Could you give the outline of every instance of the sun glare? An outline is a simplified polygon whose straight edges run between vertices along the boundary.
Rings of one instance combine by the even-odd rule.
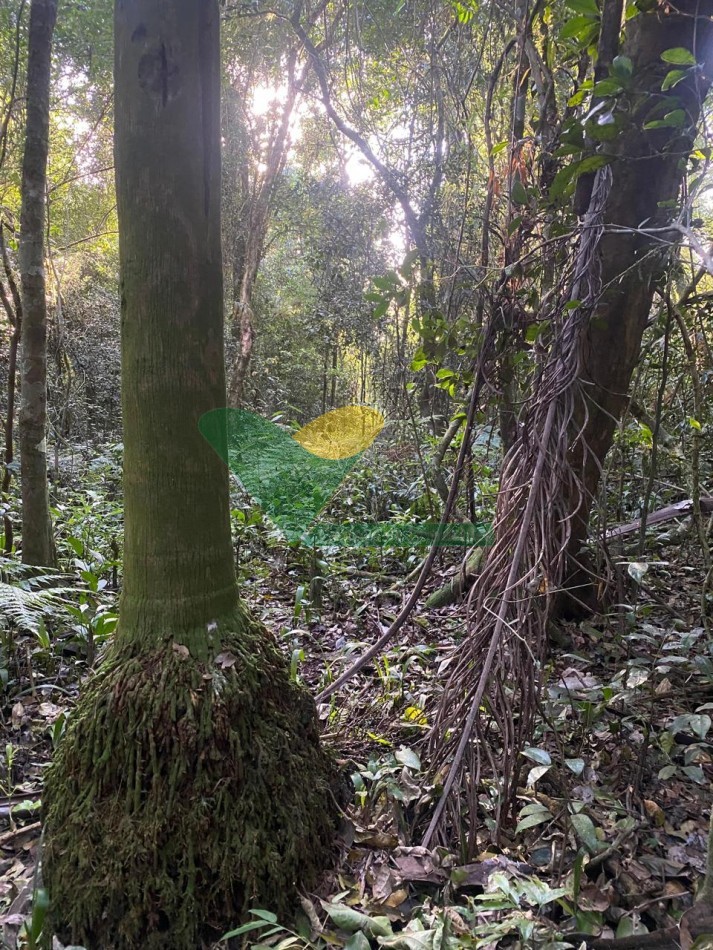
[[[355,151],[349,157],[345,164],[345,171],[350,184],[354,186],[361,185],[374,180],[374,172],[372,168],[359,152]]]
[[[257,84],[253,89],[251,98],[248,104],[248,111],[254,120],[259,120],[278,111],[285,102],[288,91],[286,83],[276,84],[264,82]],[[374,170],[358,149],[352,147],[347,154],[344,168],[349,184],[356,187],[376,180]],[[299,140],[302,132],[301,127],[302,120],[309,114],[310,108],[304,101],[298,101],[290,119],[290,138],[293,147]]]
[[[253,89],[252,101],[250,105],[250,112],[253,117],[258,118],[264,116],[272,109],[283,101],[287,93],[287,88],[284,83],[278,86],[266,83],[260,83]]]

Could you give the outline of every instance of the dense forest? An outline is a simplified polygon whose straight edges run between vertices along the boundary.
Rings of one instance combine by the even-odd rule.
[[[0,417],[3,421],[0,564],[0,939],[7,950],[191,950],[246,947],[369,950],[712,948],[713,944],[713,343],[712,0],[0,0]]]

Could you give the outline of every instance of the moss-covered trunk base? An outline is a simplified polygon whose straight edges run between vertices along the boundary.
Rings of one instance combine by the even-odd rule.
[[[45,841],[43,871],[51,902],[51,922],[62,939],[96,950],[195,950],[239,921],[249,907],[264,907],[285,915],[292,910],[296,885],[310,884],[331,859],[342,780],[328,755],[320,747],[312,697],[289,680],[286,666],[269,634],[240,608],[212,629],[216,655],[210,663],[194,658],[178,637],[153,648],[117,646],[86,688],[46,778],[44,797]]]

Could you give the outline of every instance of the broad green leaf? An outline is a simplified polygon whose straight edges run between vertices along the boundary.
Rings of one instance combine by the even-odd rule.
[[[530,747],[522,751],[523,755],[536,763],[536,764],[550,766],[552,762],[550,754],[546,750]]]
[[[631,77],[633,73],[633,64],[630,58],[624,55],[619,55],[614,58],[611,67],[612,74],[618,77],[627,78]]]
[[[526,783],[529,788],[533,787],[538,780],[550,770],[551,766],[549,765],[540,765],[532,768],[528,774],[527,783]]]
[[[472,19],[476,11],[470,6],[466,6],[459,2],[459,0],[455,0],[454,7],[459,22],[463,24],[468,24]]]
[[[411,365],[412,371],[418,371],[428,364],[428,358],[423,349],[419,348],[414,355]]]
[[[704,785],[707,781],[704,773],[701,767],[696,765],[682,767],[682,771],[685,775],[698,784]]]
[[[515,178],[512,185],[511,192],[511,199],[517,204],[527,204],[528,200],[527,192],[519,178]]]
[[[576,13],[585,15],[591,17],[598,17],[600,12],[596,0],[565,0],[566,6]]]
[[[522,223],[522,216],[518,215],[513,217],[508,225],[507,230],[509,236],[513,234],[519,228]]]
[[[574,175],[574,166],[570,165],[562,168],[557,172],[550,187],[549,194],[550,199],[553,200],[565,194],[568,187],[572,183]]]
[[[524,806],[519,813],[519,817],[522,818],[528,815],[545,812],[544,813],[551,817],[550,813],[546,806],[537,801]]]
[[[580,88],[577,92],[568,99],[567,103],[568,107],[575,107],[581,104],[586,97],[588,91]],[[556,155],[563,154],[572,154],[579,150],[569,146],[570,151],[565,151],[561,148],[557,149],[555,153]]]
[[[671,127],[675,127],[679,128],[685,125],[687,118],[686,112],[682,109],[675,109],[665,115],[663,120]]]
[[[550,190],[550,198],[555,198],[564,193],[568,186],[582,174],[597,170],[602,167],[610,163],[611,158],[604,155],[599,154],[588,156],[580,161],[572,164],[561,169],[556,175]]]
[[[586,765],[582,758],[565,758],[565,764],[569,770],[578,776],[582,774]]]
[[[664,51],[661,55],[661,59],[665,62],[677,65],[691,66],[696,64],[696,59],[690,51],[682,47],[675,47]]]
[[[529,343],[534,343],[540,335],[550,324],[550,320],[545,320],[531,325],[527,327],[525,335],[525,341]]]
[[[545,810],[527,816],[520,820],[517,825],[515,830],[517,834],[527,829],[538,825],[552,819],[553,817],[549,810]]]
[[[623,88],[620,83],[616,78],[609,78],[600,81],[595,84],[593,92],[595,96],[606,97],[604,96],[616,95],[623,91]]]
[[[369,937],[392,936],[391,926],[387,918],[379,917],[372,918],[367,915],[354,910],[342,904],[332,904],[322,900],[323,908],[336,926],[350,933],[361,931]]]
[[[395,756],[396,760],[406,767],[415,771],[420,771],[421,765],[419,756],[409,748],[405,746],[401,746],[399,750],[396,751]]]
[[[428,725],[428,720],[423,710],[415,706],[408,706],[403,713],[403,717],[406,721],[422,725]],[[408,384],[411,386],[415,389],[414,384]]]
[[[402,932],[391,939],[380,938],[378,942],[380,946],[386,947],[392,950],[442,950],[449,945],[441,942],[443,935],[442,928],[426,930],[419,933],[410,933]]]
[[[582,40],[591,29],[593,25],[593,19],[589,16],[576,16],[567,21],[560,32],[560,39],[576,38]]]
[[[669,70],[662,83],[661,88],[662,91],[666,91],[671,88],[675,87],[687,74],[686,70],[679,69]]]
[[[371,950],[370,942],[363,932],[359,931],[352,935],[344,946],[344,950]]]
[[[626,686],[629,688],[636,688],[649,681],[649,671],[636,667],[630,667],[627,672],[626,679]]]
[[[648,929],[639,921],[635,922],[633,918],[625,916],[621,918],[617,927],[616,934],[616,939],[643,935],[649,933]]]
[[[570,893],[568,888],[564,887],[560,888],[552,888],[545,882],[536,877],[523,879],[521,885],[524,898],[530,905],[542,907],[554,901],[565,897]]]
[[[591,854],[595,854],[604,847],[603,843],[597,837],[595,827],[591,819],[585,813],[581,813],[570,816],[570,820],[575,833],[578,838]]]
[[[685,714],[676,717],[669,727],[669,732],[674,733],[686,730],[690,730],[702,740],[705,738],[711,727],[712,722],[711,717],[705,714]]]

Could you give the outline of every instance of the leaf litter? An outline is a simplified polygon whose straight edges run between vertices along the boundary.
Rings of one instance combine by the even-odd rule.
[[[705,868],[712,758],[713,646],[704,630],[692,622],[699,597],[690,573],[682,572],[665,608],[641,598],[635,610],[567,626],[567,649],[556,653],[547,672],[537,732],[522,758],[515,812],[496,842],[492,836],[495,790],[483,788],[479,800],[482,816],[473,860],[457,850],[457,828],[450,847],[422,848],[419,843],[444,777],[430,775],[421,756],[449,660],[465,633],[459,607],[416,612],[396,642],[318,709],[325,739],[353,779],[354,801],[343,821],[340,864],[326,875],[318,894],[303,894],[294,930],[256,907],[251,929],[219,945],[267,947],[344,947],[350,950],[384,947],[429,950],[463,947],[562,948],[579,946],[582,933],[621,937],[671,927],[689,906]],[[281,642],[293,676],[318,693],[376,639],[394,616],[393,598],[383,598],[379,575],[385,574],[399,599],[400,564],[394,555],[356,572],[329,569],[320,600],[309,589],[309,566],[271,544],[242,562],[244,596]],[[4,692],[2,711],[6,740],[5,761],[0,763],[0,923],[6,945],[15,947],[30,910],[40,838],[38,815],[43,772],[73,704],[84,668],[70,652],[61,652],[45,672],[34,670],[29,688]],[[18,632],[15,645],[30,658],[35,647],[31,634]],[[235,658],[221,653],[215,664],[228,668]]]

